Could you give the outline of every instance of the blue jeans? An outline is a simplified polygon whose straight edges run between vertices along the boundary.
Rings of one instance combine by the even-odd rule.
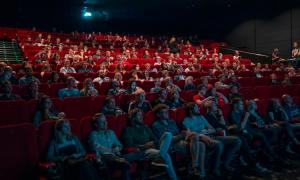
[[[160,156],[164,161],[164,162],[168,167],[167,166],[167,171],[169,178],[173,180],[177,180],[177,176],[175,170],[173,166],[172,160],[169,154],[168,153],[169,148],[171,144],[173,137],[172,133],[168,132],[165,132],[161,137],[159,141],[159,149],[154,149],[152,148],[145,151],[147,159],[148,158],[152,158]]]

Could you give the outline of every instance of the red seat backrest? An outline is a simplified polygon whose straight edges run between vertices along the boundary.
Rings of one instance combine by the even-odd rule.
[[[63,103],[63,110],[68,118],[73,118],[80,119],[83,117],[93,115],[92,112],[92,97],[85,96],[87,97],[68,97],[64,98]]]
[[[2,145],[1,148],[0,159],[1,157],[0,170],[0,179],[34,179],[33,175],[37,172],[35,168],[38,161],[38,148],[36,138],[36,131],[32,124],[28,123],[24,123],[24,124],[4,126],[0,127],[0,141]]]
[[[23,123],[29,120],[25,118],[24,117],[26,109],[26,102],[22,100],[19,100],[15,101],[0,101],[0,112],[1,116],[0,121],[0,126],[3,125],[13,124],[22,123]]]

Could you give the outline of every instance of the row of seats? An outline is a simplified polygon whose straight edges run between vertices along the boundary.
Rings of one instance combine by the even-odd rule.
[[[58,98],[52,98],[54,105],[58,111],[65,112],[68,118],[81,118],[85,116],[91,115],[99,111],[103,105],[106,96],[98,96],[96,97],[67,97],[62,100]],[[0,114],[2,114],[0,122],[0,125],[13,124],[28,122],[32,122],[33,115],[37,108],[38,103],[36,100],[26,101],[21,100],[19,101],[0,101]],[[284,94],[289,94],[292,96],[300,96],[300,85],[295,85],[291,86],[268,86],[246,87],[241,87],[240,92],[244,97],[246,99],[251,99],[255,98],[262,99],[267,99],[275,97],[279,97]],[[124,94],[122,95],[115,96],[117,105],[121,107],[126,107],[130,101],[134,99],[134,94]],[[180,96],[187,102],[193,101],[193,96],[197,94],[197,91],[181,91]],[[151,102],[158,97],[158,93],[146,93],[146,99]],[[220,90],[219,92],[223,93],[225,96],[229,94],[229,90]]]
[[[37,176],[37,167],[38,162],[43,162],[47,151],[48,145],[53,134],[53,128],[56,121],[43,121],[37,130],[31,124],[27,123],[15,125],[4,126],[0,127],[0,140],[3,144],[1,154],[0,152],[0,157],[3,163],[0,163],[0,179],[32,179]],[[80,138],[86,147],[87,138],[92,129],[91,116],[87,116],[80,119],[70,119],[72,132]],[[107,116],[108,127],[114,131],[119,138],[123,129],[127,126],[128,114],[123,114],[118,116]],[[175,120],[179,127],[182,127],[182,122],[186,115],[184,107],[173,110],[169,110],[170,117]],[[268,103],[268,99],[257,101],[258,107],[258,111],[263,114],[265,114]],[[144,120],[145,124],[150,125],[154,122],[155,118],[153,111],[150,111],[144,115]],[[226,104],[222,107],[226,121],[231,110],[231,104]],[[300,97],[294,97],[295,102],[299,104],[300,100]],[[71,111],[76,113],[76,108]],[[202,113],[206,111],[202,109]],[[81,106],[85,108],[85,105]]]

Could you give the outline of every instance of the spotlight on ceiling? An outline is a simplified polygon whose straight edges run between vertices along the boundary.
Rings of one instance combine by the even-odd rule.
[[[92,19],[93,17],[93,13],[87,8],[89,7],[83,7],[82,12],[82,17],[85,19]]]

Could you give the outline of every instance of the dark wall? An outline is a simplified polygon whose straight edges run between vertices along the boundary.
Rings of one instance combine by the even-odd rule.
[[[237,46],[246,49],[250,49],[262,53],[270,54],[273,48],[279,48],[281,53],[285,58],[290,56],[292,41],[300,41],[300,23],[299,19],[300,17],[300,13],[299,2],[296,0],[285,0],[283,4],[283,2],[275,1],[266,3],[262,3],[257,0],[254,5],[253,9],[248,11],[252,18],[245,20],[238,24],[225,34],[225,40],[229,42],[233,46]]]

